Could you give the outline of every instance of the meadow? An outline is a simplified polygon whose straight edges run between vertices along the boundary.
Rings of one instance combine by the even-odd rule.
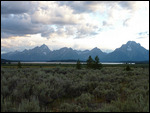
[[[82,69],[77,69],[75,64],[47,64],[25,64],[20,68],[15,64],[2,64],[1,67],[1,112],[63,112],[149,112],[149,64],[139,64],[129,65],[132,70],[126,71],[126,64],[114,65],[103,65],[102,69],[87,69],[86,65],[82,65]]]

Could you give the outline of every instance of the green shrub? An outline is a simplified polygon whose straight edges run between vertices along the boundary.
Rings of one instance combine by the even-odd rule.
[[[46,67],[40,68],[22,68],[18,69],[13,67],[1,68],[1,111],[8,111],[12,112],[23,111],[51,111],[53,107],[59,111],[76,111],[80,112],[101,111],[126,111],[130,112],[134,111],[139,112],[149,112],[149,68],[144,68],[139,67],[135,68],[131,71],[125,71],[126,64],[121,67],[110,67],[112,66],[105,67],[101,70],[96,69],[96,70],[84,68],[80,70],[78,70],[72,67],[64,67],[44,68]]]
[[[25,99],[23,100],[22,101],[19,105],[18,112],[40,112],[39,100],[35,97],[34,96],[30,98],[30,100]]]
[[[101,106],[103,107],[98,109],[94,112],[120,112],[120,109],[118,107],[111,104],[106,104],[106,103]]]
[[[90,103],[94,97],[92,97],[94,96],[88,93],[85,94],[81,94],[81,96],[80,96],[75,99],[76,103],[82,106],[87,106],[89,102]]]
[[[129,65],[126,66],[126,71],[130,71],[131,69]]]
[[[76,65],[76,69],[81,69],[81,64],[79,60],[79,58]]]
[[[79,106],[75,104],[64,103],[60,105],[60,107],[59,111],[62,112],[81,112],[82,110],[83,109]]]

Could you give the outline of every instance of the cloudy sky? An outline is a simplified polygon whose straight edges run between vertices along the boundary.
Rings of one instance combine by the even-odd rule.
[[[70,47],[74,49],[79,50],[91,49],[95,47],[99,48],[105,52],[110,52],[114,50],[124,44],[128,41],[135,41],[140,44],[144,47],[149,50],[149,1],[1,1],[1,53],[3,53],[16,50],[21,51],[25,49],[30,49],[36,46],[41,46],[39,45],[45,44],[52,50],[59,49],[63,47]]]

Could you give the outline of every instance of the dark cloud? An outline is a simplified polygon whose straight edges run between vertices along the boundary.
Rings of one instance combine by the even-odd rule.
[[[32,8],[31,5],[34,5],[30,2],[26,1],[1,1],[1,14],[20,14],[29,12]]]
[[[1,30],[1,38],[8,38],[14,36],[16,36],[11,34],[12,33],[5,32]]]
[[[6,38],[14,36],[25,36],[27,34],[35,34],[40,33],[44,36],[45,32],[47,29],[47,27],[43,25],[39,24],[33,24],[31,21],[30,17],[26,15],[18,16],[12,15],[14,16],[12,16],[9,18],[2,18],[1,21],[1,36],[2,38]],[[43,32],[44,34],[42,34]]]
[[[53,25],[58,26],[73,25],[77,24],[78,20],[82,18],[80,16],[78,19],[78,15],[72,14],[72,13],[68,7],[59,7],[59,5],[55,2],[47,2],[47,4],[39,2],[35,2],[15,1],[6,1],[8,2],[3,1],[1,5],[1,38],[9,38],[15,36],[24,36],[28,34],[34,34],[41,33],[41,36],[44,37],[50,38],[49,36],[54,33],[59,35],[64,34],[65,31],[60,28],[59,27],[57,31],[53,31],[55,30],[49,26]],[[51,7],[55,4],[57,8]],[[70,33],[65,33],[68,34]]]
[[[91,36],[96,35],[98,31],[100,28],[96,25],[89,25],[85,23],[84,22],[84,14],[79,14],[82,13],[89,13],[96,11],[100,12],[101,10],[106,13],[110,17],[112,16],[111,15],[107,9],[107,7],[111,10],[112,6],[114,6],[119,3],[120,6],[124,8],[129,8],[129,9],[133,8],[133,2],[127,2],[101,1],[66,1],[50,2],[46,2],[18,1],[2,1],[1,4],[1,36],[2,38],[6,38],[14,36],[24,36],[28,34],[35,34],[40,33],[42,37],[45,37],[50,38],[51,34],[55,34],[53,36],[58,35],[56,36],[61,36],[65,35],[66,36],[75,35],[78,37]],[[106,26],[111,26],[111,22],[110,21],[106,20],[102,22],[103,27]],[[53,25],[58,27],[56,31],[50,26]],[[123,24],[127,26],[129,20],[125,20]],[[61,26],[62,26],[67,28],[63,29],[57,26]],[[66,27],[67,26],[71,26],[70,27]],[[111,6],[111,8],[109,7],[108,6]]]
[[[73,8],[73,12],[76,13],[88,13],[96,11],[101,12],[102,11],[103,12],[105,10],[104,7],[107,8],[104,6],[112,7],[118,3],[118,1],[62,1],[58,2],[59,5],[62,6],[60,5],[65,5],[71,8],[72,10]]]
[[[105,1],[61,1],[57,3],[60,5],[64,5],[68,6],[73,9],[74,13],[80,13],[87,12],[91,12],[95,10],[94,7],[95,6],[104,2]]]
[[[41,35],[42,37],[46,37],[49,38],[50,34],[54,33],[55,32],[54,28],[48,28],[42,32]]]
[[[121,7],[129,10],[134,10],[135,9],[135,5],[134,5],[136,1],[120,1],[119,4]]]
[[[70,6],[69,7],[74,10],[74,13],[79,13],[91,11],[86,7],[84,5],[85,2],[81,1],[61,1],[57,3],[61,6],[62,5]]]

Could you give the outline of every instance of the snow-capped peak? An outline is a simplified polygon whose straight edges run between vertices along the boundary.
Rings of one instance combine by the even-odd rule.
[[[127,51],[132,51],[132,49],[129,45],[127,48]]]
[[[44,52],[42,53],[45,55],[48,53]]]

